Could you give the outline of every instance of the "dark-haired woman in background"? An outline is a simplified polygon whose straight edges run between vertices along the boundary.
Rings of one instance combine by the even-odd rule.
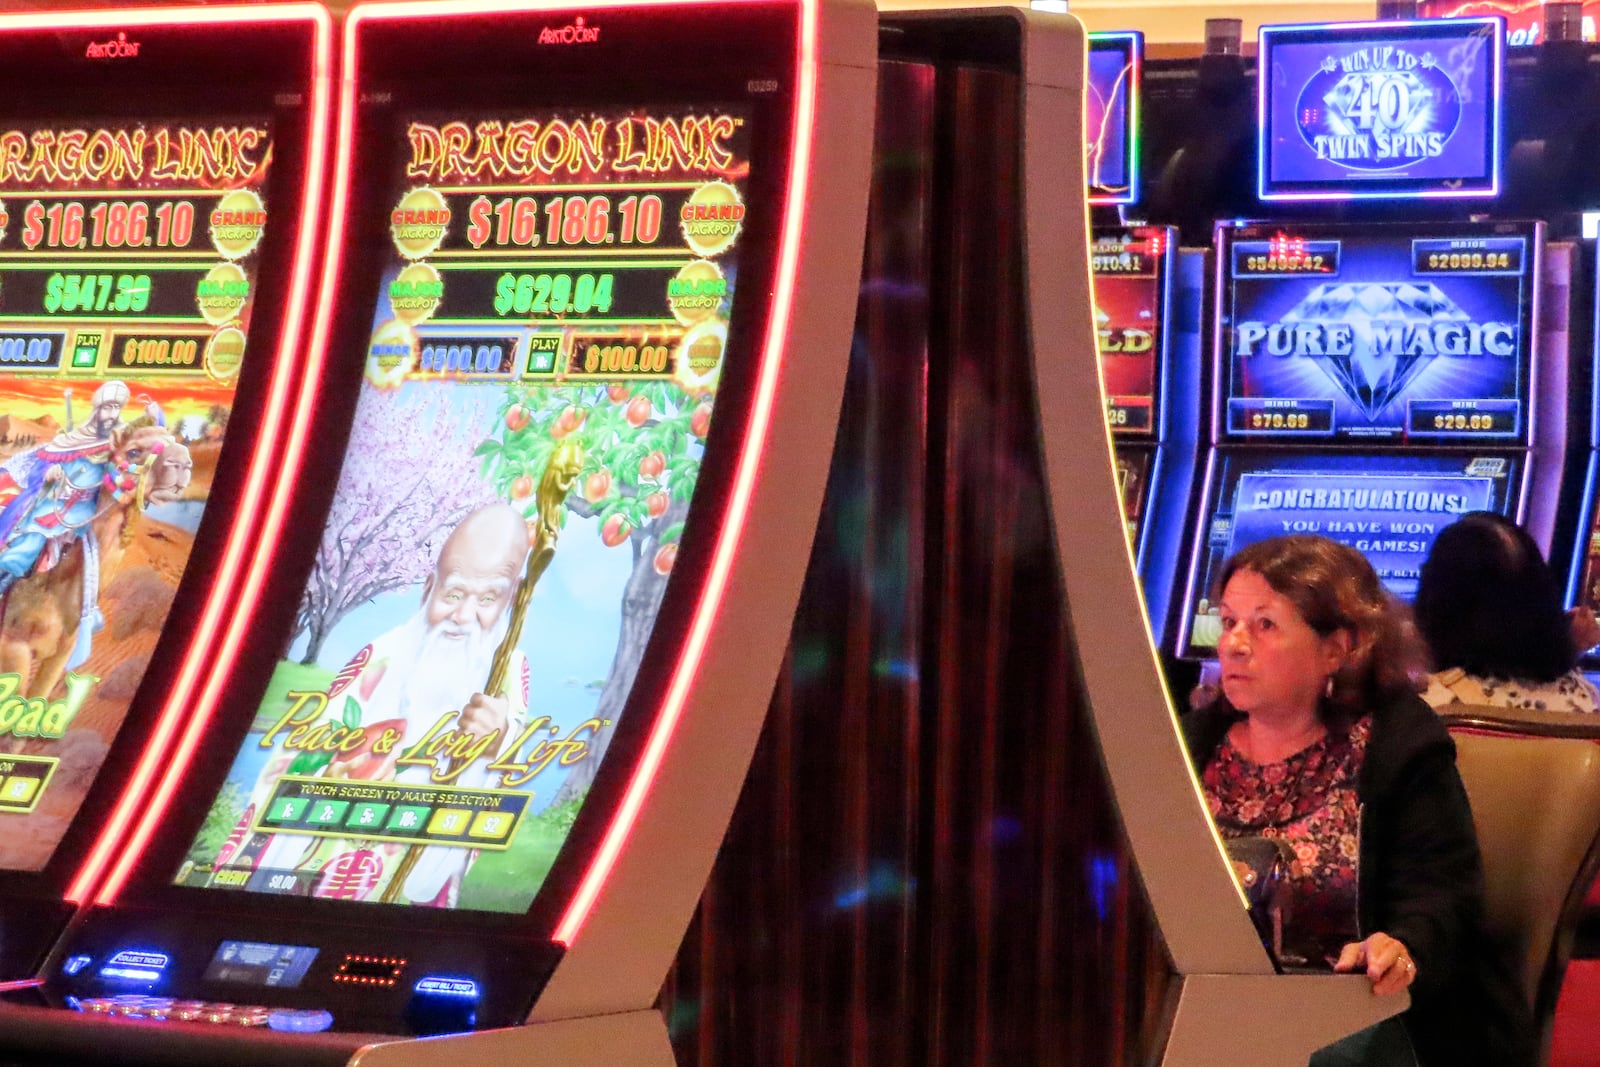
[[[1482,929],[1483,893],[1481,862],[1467,798],[1455,765],[1454,745],[1437,716],[1416,696],[1412,679],[1418,656],[1407,625],[1364,557],[1350,547],[1319,537],[1291,535],[1251,545],[1225,563],[1220,580],[1220,697],[1185,716],[1185,738],[1218,830],[1226,837],[1264,836],[1284,841],[1293,851],[1282,940],[1285,957],[1367,975],[1379,995],[1410,989],[1413,1006],[1403,1015],[1404,1035],[1391,1026],[1370,1030],[1360,1051],[1339,1047],[1340,1063],[1409,1063],[1406,1035],[1424,1067],[1515,1067],[1532,1062],[1531,1022],[1504,963],[1489,951]]]
[[[1586,609],[1574,615],[1564,614],[1558,584],[1532,537],[1514,522],[1492,512],[1473,512],[1441,530],[1422,568],[1414,608],[1416,623],[1431,652],[1433,672],[1423,698],[1436,709],[1452,704],[1489,705],[1548,711],[1596,712],[1600,695],[1575,667],[1579,651],[1595,643],[1594,618]]]

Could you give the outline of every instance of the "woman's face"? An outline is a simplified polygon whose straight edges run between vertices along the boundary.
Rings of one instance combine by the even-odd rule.
[[[1237,570],[1224,588],[1220,605],[1222,633],[1218,648],[1223,692],[1235,709],[1253,715],[1282,716],[1314,712],[1327,680],[1343,662],[1350,649],[1350,634],[1342,630],[1323,638],[1310,627],[1291,600],[1274,590],[1262,576],[1251,570]]]

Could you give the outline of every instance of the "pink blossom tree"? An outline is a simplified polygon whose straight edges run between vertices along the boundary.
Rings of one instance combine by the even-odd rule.
[[[315,663],[328,633],[347,612],[378,595],[422,584],[432,571],[445,537],[468,513],[496,499],[492,489],[478,475],[474,449],[492,412],[493,397],[485,390],[481,403],[461,403],[456,390],[429,384],[387,393],[364,383],[335,497],[291,638],[307,634],[307,647],[301,663]]]

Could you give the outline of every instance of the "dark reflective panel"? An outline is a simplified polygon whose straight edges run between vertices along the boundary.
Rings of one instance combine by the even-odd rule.
[[[881,67],[875,181],[855,348],[829,489],[784,672],[729,837],[662,997],[681,1064],[917,1064],[1138,1064],[1149,1059],[1169,983],[1168,966],[1115,822],[1072,660],[1043,490],[1020,292],[1017,78],[997,71],[885,62]]]

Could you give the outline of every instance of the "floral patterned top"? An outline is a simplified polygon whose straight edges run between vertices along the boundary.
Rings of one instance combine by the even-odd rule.
[[[1430,674],[1428,689],[1421,695],[1428,704],[1438,710],[1452,704],[1482,705],[1545,711],[1563,711],[1593,713],[1600,709],[1600,694],[1581,672],[1575,669],[1551,682],[1535,682],[1471,675],[1458,667]]]
[[[1346,730],[1331,730],[1307,748],[1281,761],[1257,765],[1240,753],[1226,736],[1205,768],[1202,783],[1212,815],[1223,837],[1261,836],[1285,840],[1297,858],[1290,864],[1284,895],[1281,963],[1331,964],[1345,944],[1359,939],[1357,904],[1360,805],[1357,794],[1357,781],[1371,731],[1371,717],[1366,715]]]

